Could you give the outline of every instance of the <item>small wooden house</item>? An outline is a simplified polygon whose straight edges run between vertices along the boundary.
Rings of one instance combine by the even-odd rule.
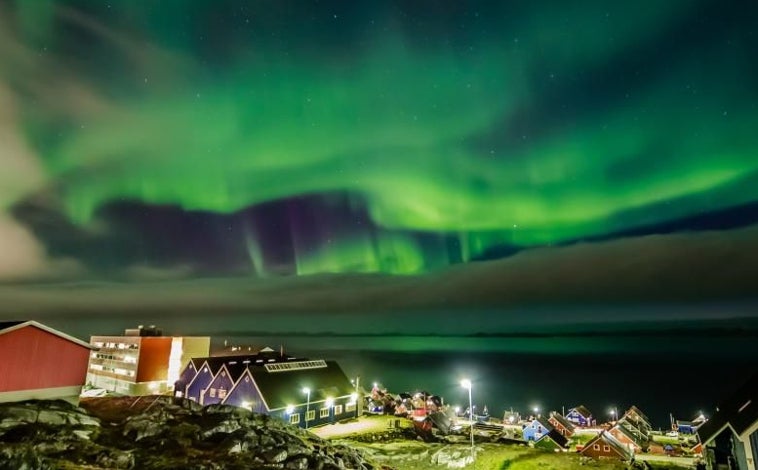
[[[594,458],[608,458],[619,459],[623,461],[630,461],[634,459],[634,454],[628,447],[621,443],[609,433],[605,431],[601,431],[597,436],[585,444],[584,448],[580,451],[583,455]]]
[[[554,428],[549,421],[543,418],[535,418],[523,426],[522,433],[523,439],[527,441],[539,441],[544,436],[548,434]]]
[[[596,423],[591,413],[585,406],[581,405],[570,409],[568,413],[566,413],[565,418],[574,425],[578,427],[590,427],[595,426]]]
[[[570,437],[575,433],[575,429],[574,425],[563,416],[559,413],[555,412],[551,412],[550,417],[548,420],[550,424],[552,424],[559,433],[567,438]]]
[[[568,449],[569,443],[567,438],[556,429],[553,429],[539,439],[534,444],[535,448],[552,451],[564,451]]]

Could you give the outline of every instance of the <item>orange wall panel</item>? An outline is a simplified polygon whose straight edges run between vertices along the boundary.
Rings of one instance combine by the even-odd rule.
[[[166,380],[168,371],[172,339],[171,337],[143,337],[141,340],[138,366],[136,382],[144,382]]]

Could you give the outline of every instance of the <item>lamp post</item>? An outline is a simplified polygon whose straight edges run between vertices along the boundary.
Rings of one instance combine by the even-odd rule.
[[[472,460],[474,457],[474,438],[473,423],[474,425],[473,417],[472,394],[472,382],[468,379],[463,379],[460,385],[468,390],[469,405],[470,415],[470,430],[471,450]]]
[[[307,398],[306,406],[305,425],[305,429],[308,429],[309,413],[310,392],[310,390],[308,387],[304,387],[302,390],[303,393],[306,394]]]
[[[615,407],[613,407],[609,412],[612,416],[613,417],[613,421],[616,422],[617,420],[617,411]]]
[[[357,420],[358,417],[358,407],[357,409],[358,403],[357,404],[358,398],[358,394],[356,393],[352,393],[350,397],[353,404],[355,408],[355,412],[354,415]]]
[[[334,405],[334,399],[328,396],[325,402],[325,405],[329,412],[331,419],[332,424],[334,421],[334,417],[332,411],[332,409]]]

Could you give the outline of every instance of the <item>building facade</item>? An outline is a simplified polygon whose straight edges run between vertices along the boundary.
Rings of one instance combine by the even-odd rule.
[[[724,469],[735,470],[758,470],[758,374],[754,374],[745,384],[717,406],[717,412],[696,431],[701,443],[706,466],[710,470]]]
[[[618,459],[624,461],[631,461],[634,457],[634,453],[628,447],[621,443],[609,433],[605,431],[601,431],[598,435],[584,445],[580,453],[583,455],[594,458],[605,458]]]
[[[87,371],[87,364],[92,348],[88,343],[34,321],[0,322],[0,354],[3,358],[0,362],[0,402],[34,399],[64,399],[76,403],[83,387]]]
[[[141,395],[170,392],[181,372],[182,365],[188,362],[191,357],[207,356],[210,348],[210,337],[179,337],[163,336],[162,332],[154,327],[141,328],[128,329],[123,336],[92,336],[89,343],[97,349],[91,353],[87,373],[87,385],[127,395]]]
[[[578,427],[591,427],[597,425],[591,413],[585,406],[581,405],[576,407],[572,408],[566,413],[565,418],[575,426]]]
[[[242,407],[258,413],[268,414],[303,428],[341,421],[359,416],[358,397],[355,385],[351,383],[335,361],[315,360],[290,357],[266,352],[254,355],[201,358],[196,358],[188,363],[175,390],[175,395],[185,397],[203,405],[224,404]]]

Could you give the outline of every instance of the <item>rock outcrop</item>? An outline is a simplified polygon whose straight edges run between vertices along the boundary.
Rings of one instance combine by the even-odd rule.
[[[62,401],[38,401],[0,405],[0,470],[72,468],[78,466],[114,469],[274,469],[352,469],[371,470],[378,468],[357,451],[343,445],[333,444],[302,430],[270,417],[232,406],[216,405],[200,408],[187,400],[151,399],[149,407],[118,422],[101,421],[79,408]]]

